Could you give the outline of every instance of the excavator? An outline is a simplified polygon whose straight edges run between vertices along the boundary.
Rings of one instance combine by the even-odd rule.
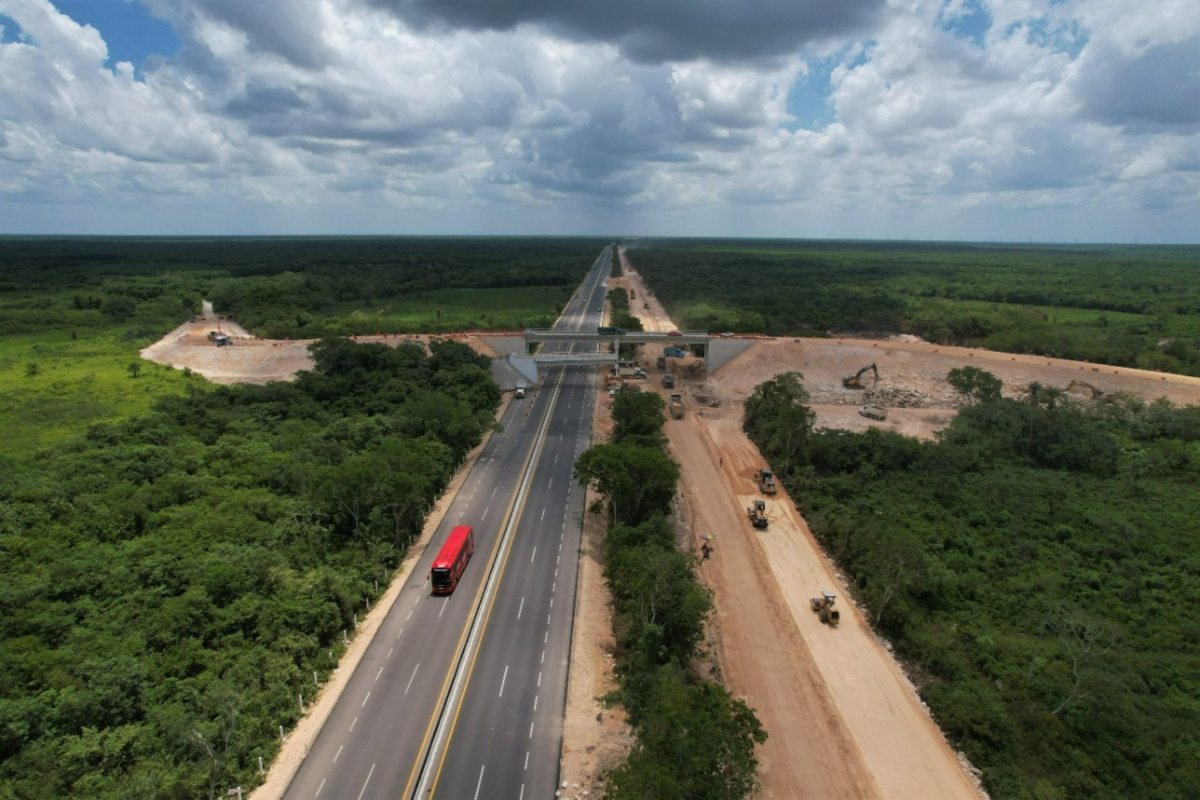
[[[842,381],[844,388],[853,389],[864,389],[863,377],[868,371],[873,372],[876,385],[879,380],[879,372],[875,363],[873,363],[857,371],[856,375],[843,377]]]

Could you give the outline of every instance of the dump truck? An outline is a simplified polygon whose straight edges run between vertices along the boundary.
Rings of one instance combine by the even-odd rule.
[[[683,399],[681,394],[671,394],[668,403],[668,408],[671,414],[674,419],[682,419],[684,415],[684,408]]]
[[[887,409],[870,404],[866,404],[861,407],[858,412],[861,416],[880,421],[886,420],[887,416]]]
[[[823,591],[820,597],[814,597],[810,599],[810,604],[813,611],[818,614],[818,617],[821,622],[832,627],[837,627],[840,621],[840,612],[834,608],[836,598],[836,594]]]
[[[674,376],[670,373],[665,373],[661,379],[662,386],[669,389],[675,387],[675,381]]]
[[[766,506],[764,500],[755,500],[746,510],[747,515],[752,525],[756,529],[764,529],[768,527],[768,518],[766,514]]]
[[[768,469],[761,469],[758,474],[757,480],[760,491],[768,495],[773,495],[777,493],[777,485],[772,470]]]
[[[844,388],[853,389],[864,389],[863,378],[864,374],[868,372],[873,372],[876,385],[879,380],[879,372],[876,364],[872,363],[859,370],[855,375],[843,377],[842,381]]]

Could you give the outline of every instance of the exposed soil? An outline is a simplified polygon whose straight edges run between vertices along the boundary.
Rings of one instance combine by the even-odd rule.
[[[929,438],[953,419],[960,401],[944,378],[949,369],[973,365],[993,373],[1004,382],[1007,396],[1022,396],[1034,381],[1048,387],[1067,389],[1073,381],[1084,381],[1108,395],[1127,393],[1150,401],[1162,396],[1179,405],[1200,403],[1200,378],[1041,357],[897,340],[805,339],[762,339],[718,370],[708,381],[708,388],[727,402],[744,400],[758,384],[784,371],[800,371],[811,395],[818,426],[862,431],[871,426],[896,430],[907,435]],[[874,362],[881,376],[877,384],[869,372],[864,379],[865,390],[843,389],[841,379]],[[872,402],[888,408],[888,420],[878,423],[856,413],[863,402]],[[1091,394],[1077,389],[1072,395],[1086,400]]]
[[[292,380],[298,371],[311,369],[312,361],[308,348],[316,339],[290,340],[262,339],[255,337],[235,322],[220,318],[212,313],[211,306],[205,302],[205,314],[181,325],[162,339],[142,350],[139,354],[145,359],[198,373],[214,383],[265,383],[278,380]],[[432,337],[461,340],[483,355],[495,357],[496,353],[476,334],[452,334],[442,337],[406,335],[351,336],[354,341],[375,342],[396,346],[403,341],[428,342]],[[219,347],[208,339],[210,331],[220,331],[232,338],[232,345]]]

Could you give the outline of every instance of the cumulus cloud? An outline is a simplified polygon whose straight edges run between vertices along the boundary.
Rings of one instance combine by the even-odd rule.
[[[1200,126],[1200,34],[1190,39],[1150,45],[1140,52],[1128,55],[1109,42],[1098,42],[1087,48],[1078,65],[1078,77],[1073,86],[1089,118],[1108,123],[1133,127],[1152,126]]]
[[[140,0],[175,29],[183,48],[175,56],[109,67],[103,32],[74,23],[47,0],[0,0],[0,16],[12,19],[23,36],[0,40],[0,200],[6,217],[66,230],[81,206],[108,221],[123,208],[168,230],[195,224],[261,225],[278,230],[394,230],[567,232],[630,225],[640,231],[782,235],[897,235],[923,219],[947,237],[988,229],[1002,237],[1053,216],[1108,232],[1112,219],[1157,220],[1154,229],[1193,238],[1200,187],[1199,15],[1193,0],[1165,0],[1151,8],[1126,0],[886,0],[843,2],[672,0],[594,3],[401,0],[300,0],[288,4],[201,0]],[[828,117],[819,130],[805,130],[789,109],[789,93],[817,64],[828,76]]]
[[[381,7],[388,8],[411,25],[486,30],[511,30],[522,25],[541,27],[553,33],[580,41],[614,43],[633,60],[652,63],[698,59],[725,61],[752,61],[793,53],[809,42],[862,32],[877,20],[884,6],[882,0],[711,0],[518,0],[372,0]]]

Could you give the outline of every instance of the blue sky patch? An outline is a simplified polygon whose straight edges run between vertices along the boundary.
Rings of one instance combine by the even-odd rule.
[[[22,31],[15,21],[5,15],[0,15],[0,44],[10,43],[20,41],[22,36]]]
[[[978,0],[966,0],[962,7],[963,12],[952,17],[940,16],[939,23],[942,28],[952,33],[958,38],[973,42],[976,46],[983,47],[986,35],[992,24],[991,16]]]
[[[1049,48],[1057,52],[1065,53],[1073,59],[1077,57],[1089,40],[1086,30],[1074,19],[1068,24],[1061,24],[1051,29],[1048,18],[1040,18],[1026,23],[1027,34],[1029,41],[1039,46]]]
[[[853,57],[847,60],[847,50],[825,59],[815,59],[808,61],[808,73],[798,77],[789,90],[786,107],[789,113],[797,119],[784,127],[791,131],[802,129],[821,130],[837,119],[830,98],[832,93],[831,76],[833,70],[843,64],[850,70],[867,63],[869,50],[875,43],[869,40],[863,46],[852,49]]]
[[[839,61],[835,59],[810,61],[807,75],[800,75],[789,90],[787,101],[787,110],[796,120],[787,127],[792,130],[803,129],[818,130],[822,129],[835,120],[835,116],[830,102],[831,86],[830,78],[832,70]]]
[[[181,42],[169,24],[153,16],[141,4],[127,0],[54,0],[55,7],[77,23],[90,25],[98,30],[108,47],[110,67],[121,61],[127,61],[139,68],[147,57],[152,55],[173,56],[181,49]]]

